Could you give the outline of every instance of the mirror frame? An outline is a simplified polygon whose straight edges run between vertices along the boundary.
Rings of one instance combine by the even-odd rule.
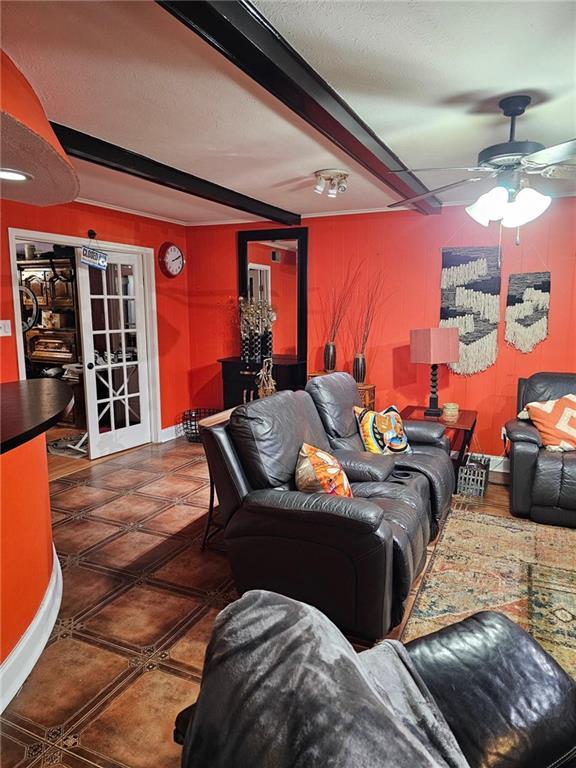
[[[237,248],[238,252],[238,274],[239,296],[247,297],[248,293],[248,244],[255,241],[281,239],[279,240],[292,239],[297,240],[298,245],[297,266],[297,331],[296,360],[307,362],[307,347],[308,281],[308,227],[295,227],[295,228],[250,230],[238,232]]]

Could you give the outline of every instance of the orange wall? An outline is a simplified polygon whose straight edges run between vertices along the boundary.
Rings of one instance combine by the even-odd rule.
[[[0,456],[0,552],[2,567],[0,587],[0,662],[7,657],[35,616],[44,596],[52,573],[53,555],[46,444],[42,435]]]
[[[435,217],[406,211],[304,219],[304,225],[309,227],[309,369],[322,368],[322,349],[325,339],[325,320],[319,307],[326,286],[343,281],[349,264],[364,263],[364,284],[382,269],[385,277],[381,312],[367,346],[368,380],[377,385],[377,405],[423,403],[427,395],[429,369],[409,362],[409,329],[439,325],[441,248],[447,246],[498,245],[500,228],[495,223],[487,230],[471,220],[462,208],[450,207]],[[543,216],[521,229],[521,246],[514,245],[515,231],[502,230],[502,283],[498,357],[495,365],[483,372],[469,377],[457,376],[441,365],[440,380],[440,401],[457,401],[461,407],[476,408],[480,414],[477,430],[478,448],[487,453],[501,454],[500,426],[515,413],[516,380],[537,371],[576,371],[576,344],[573,339],[576,327],[576,198],[557,199]],[[255,224],[188,228],[189,249],[194,244],[195,268],[191,277],[191,328],[211,328],[210,334],[193,334],[192,350],[195,372],[191,398],[197,406],[219,407],[222,401],[220,373],[216,358],[239,353],[235,312],[237,288],[236,234],[239,229],[256,229]],[[511,272],[551,271],[551,301],[548,338],[527,355],[507,346],[504,340],[504,315],[508,277]],[[345,328],[337,341],[339,369],[351,370],[353,350]],[[361,306],[354,306],[353,313],[362,312]]]
[[[258,243],[249,243],[248,248],[248,262],[265,265],[271,267],[271,303],[277,317],[273,325],[273,354],[278,355],[295,355],[297,343],[297,272],[296,253],[292,251],[279,250],[281,262],[272,262],[271,257],[274,247]]]
[[[99,240],[154,248],[155,253],[164,241],[172,241],[184,250],[186,245],[186,229],[182,226],[94,206],[77,203],[43,208],[2,200],[0,204],[1,234],[0,285],[0,316],[13,322],[12,295],[8,241],[8,228],[11,227],[65,235],[86,237],[87,229],[95,229]],[[166,427],[178,423],[182,411],[190,406],[191,371],[190,348],[190,328],[188,303],[189,289],[189,275],[193,265],[189,261],[183,274],[173,279],[165,277],[156,266],[156,288],[161,394],[162,427]],[[0,338],[1,367],[0,381],[10,381],[18,378],[15,335],[13,326],[13,336]]]

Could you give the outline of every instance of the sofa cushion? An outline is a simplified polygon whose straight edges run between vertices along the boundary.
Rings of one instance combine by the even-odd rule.
[[[356,383],[351,375],[340,372],[322,376],[313,377],[306,385],[306,391],[311,395],[333,448],[357,450],[363,450],[363,445],[360,437],[354,412],[354,406],[360,406],[361,402]]]
[[[321,422],[310,396],[305,392],[282,391],[272,396],[237,407],[231,414],[228,429],[252,488],[257,489],[281,487],[293,488],[295,471],[300,449],[305,442],[324,450],[329,450],[329,444]]]
[[[328,452],[304,443],[299,453],[295,474],[295,484],[297,489],[305,493],[315,493],[320,492],[347,497],[352,497],[352,491],[346,474],[337,458]]]
[[[531,421],[538,430],[544,445],[548,450],[553,450],[567,451],[576,449],[576,394],[568,394],[558,399],[541,402],[530,402],[526,404],[525,408]]]
[[[363,444],[366,450],[373,453],[394,454],[408,454],[412,452],[403,428],[402,419],[398,410],[395,406],[391,406],[380,412],[365,409],[355,406],[354,410]]]
[[[567,394],[576,394],[576,373],[560,373],[542,372],[534,374],[528,378],[519,380],[519,394],[518,411],[521,411],[528,402],[542,402],[553,399],[557,399]]]

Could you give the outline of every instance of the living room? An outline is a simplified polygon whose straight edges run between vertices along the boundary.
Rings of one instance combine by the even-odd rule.
[[[574,44],[576,10],[570,2],[164,2],[17,2],[2,0],[1,272],[2,524],[2,761],[4,765],[131,766],[572,765],[576,758],[576,344],[576,172]],[[545,57],[525,54],[545,44]]]

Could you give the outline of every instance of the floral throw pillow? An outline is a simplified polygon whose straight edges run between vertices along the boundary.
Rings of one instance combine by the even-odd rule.
[[[349,481],[338,459],[327,452],[305,443],[300,448],[295,474],[295,483],[298,490],[307,493],[320,492],[347,497],[353,496]]]
[[[375,453],[390,454],[413,453],[404,431],[402,419],[398,410],[395,406],[391,406],[380,412],[354,407],[356,417],[360,434],[366,451]]]

